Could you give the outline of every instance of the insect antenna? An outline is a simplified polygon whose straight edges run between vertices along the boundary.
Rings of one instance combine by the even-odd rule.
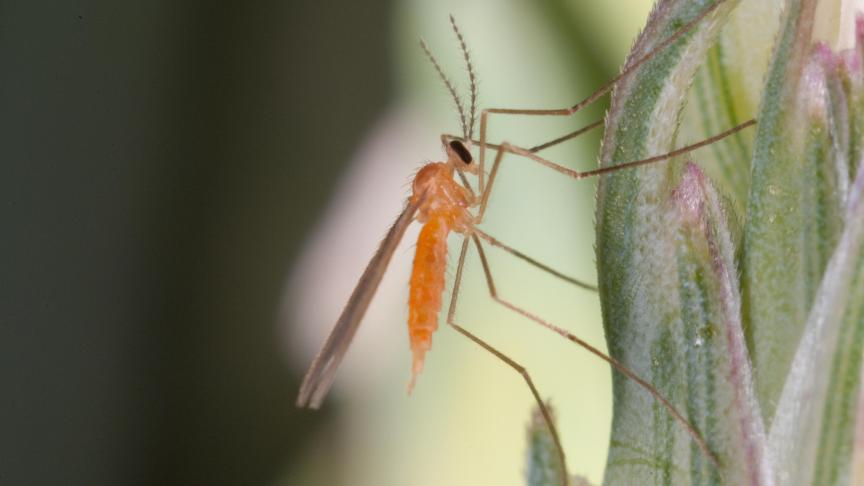
[[[449,17],[452,28],[457,38],[461,48],[468,73],[470,89],[470,117],[467,126],[467,132],[463,134],[466,140],[471,140],[476,119],[478,92],[478,87],[477,80],[474,68],[470,58],[469,50],[462,34],[456,23],[454,16],[451,14]],[[463,124],[463,133],[465,127]]]
[[[421,39],[420,41],[420,45],[437,72],[440,78],[446,86],[452,97],[459,113],[463,134],[468,133],[466,122],[466,117],[464,107],[460,98],[454,86],[444,72],[437,60],[432,53],[425,41]],[[472,108],[472,118],[473,116],[473,106]]]

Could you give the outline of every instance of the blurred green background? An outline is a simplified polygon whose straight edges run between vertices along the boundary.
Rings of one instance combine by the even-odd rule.
[[[0,294],[0,484],[204,484],[361,485],[522,484],[524,434],[533,400],[518,375],[448,328],[440,330],[412,398],[405,396],[410,364],[405,328],[407,276],[413,242],[403,243],[322,411],[297,411],[293,404],[300,378],[406,195],[411,174],[424,162],[441,158],[438,133],[459,131],[452,103],[416,44],[425,37],[452,78],[464,91],[465,71],[446,16],[453,12],[466,35],[479,77],[482,107],[559,107],[571,105],[615,74],[649,9],[649,1],[513,0],[365,2],[262,1],[225,5],[196,1],[93,2],[0,2],[0,140],[2,147],[3,290]],[[458,320],[524,364],[557,409],[570,470],[600,482],[612,410],[608,368],[576,347],[490,303],[476,259],[471,257]],[[507,160],[483,228],[504,241],[569,274],[593,282],[593,181],[574,182],[516,158]],[[502,295],[601,346],[603,342],[596,295],[565,285],[497,251],[489,252]],[[602,105],[573,120],[494,119],[490,138],[531,146],[603,115]],[[597,134],[547,153],[573,168],[591,168],[600,138]]]

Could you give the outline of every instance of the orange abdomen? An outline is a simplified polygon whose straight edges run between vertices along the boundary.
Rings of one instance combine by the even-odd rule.
[[[410,285],[409,302],[409,318],[408,322],[410,343],[413,356],[412,378],[408,388],[410,392],[418,373],[422,370],[425,353],[431,348],[432,333],[438,328],[438,318],[442,302],[442,296],[445,284],[445,274],[447,263],[447,238],[451,225],[445,216],[437,215],[430,217],[419,233]]]

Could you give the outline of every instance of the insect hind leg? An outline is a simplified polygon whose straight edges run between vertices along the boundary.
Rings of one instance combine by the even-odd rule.
[[[480,118],[480,147],[479,166],[481,170],[479,184],[481,193],[484,189],[483,172],[485,160],[486,137],[489,115],[552,116],[572,116],[601,98],[613,89],[617,84],[659,53],[683,37],[719,7],[725,0],[719,0],[700,13],[694,18],[679,28],[667,38],[657,44],[647,53],[641,57],[631,60],[621,72],[588,96],[570,107],[555,109],[531,109],[491,108],[482,110]],[[570,134],[543,145],[544,148],[569,139],[576,135]]]
[[[711,450],[699,431],[683,416],[671,402],[667,399],[652,385],[640,377],[632,370],[624,364],[566,330],[548,322],[534,314],[502,298],[498,294],[485,252],[479,238],[475,235],[471,236],[477,249],[490,295],[495,302],[512,311],[517,313],[563,337],[610,364],[614,369],[632,380],[650,394],[681,424],[709,461],[716,466],[720,466],[716,456]]]
[[[567,471],[565,455],[561,441],[551,413],[542,398],[527,369],[488,343],[455,322],[455,314],[464,265],[468,249],[469,238],[467,235],[463,240],[446,321],[448,325],[473,342],[502,361],[519,374],[524,380],[534,398],[553,439],[558,457],[564,472],[562,476],[562,485],[567,486]]]

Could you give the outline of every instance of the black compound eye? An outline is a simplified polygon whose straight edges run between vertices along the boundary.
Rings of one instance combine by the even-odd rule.
[[[470,153],[461,141],[454,140],[449,143],[450,147],[459,157],[466,165],[472,163],[473,159]]]

